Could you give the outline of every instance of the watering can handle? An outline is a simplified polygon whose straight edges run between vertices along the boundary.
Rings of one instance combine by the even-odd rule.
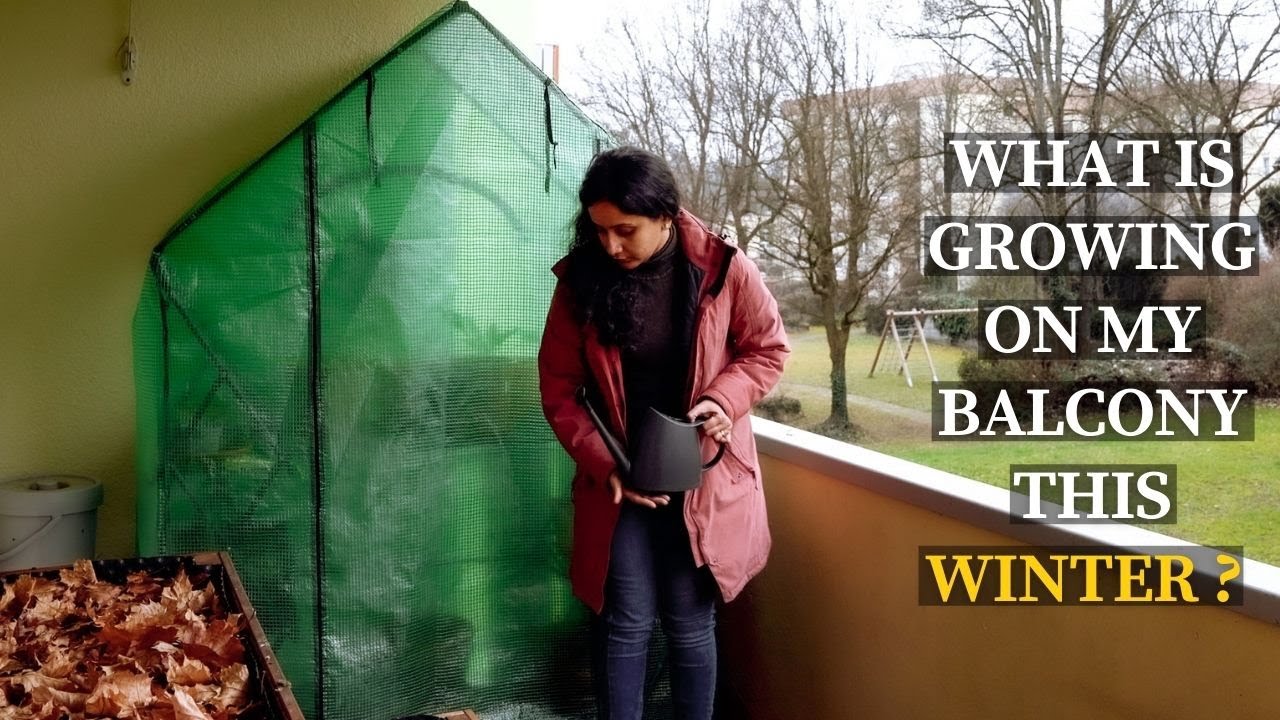
[[[706,470],[709,469],[718,463],[722,458],[727,447],[727,443],[718,443],[719,447],[713,459],[702,466],[702,470]]]
[[[587,389],[585,385],[578,387],[576,394],[577,399],[587,410],[591,420],[601,436],[603,441],[613,458],[623,476],[629,475],[631,471],[630,461],[618,440],[612,435],[588,398]]]
[[[718,443],[718,449],[713,459],[700,467],[704,471],[716,465],[722,458],[727,447],[727,443]],[[705,415],[701,415],[696,418],[696,423],[699,427],[711,416],[709,414]]]

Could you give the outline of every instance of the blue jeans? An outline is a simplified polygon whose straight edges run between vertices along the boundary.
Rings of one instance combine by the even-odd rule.
[[[624,501],[613,537],[603,612],[596,621],[593,665],[600,718],[604,720],[639,720],[643,715],[648,648],[655,617],[659,617],[667,638],[673,706],[677,720],[709,720],[712,716],[716,679],[715,602],[718,592],[708,567],[695,567],[683,515],[683,493],[672,493],[670,505],[653,510]]]

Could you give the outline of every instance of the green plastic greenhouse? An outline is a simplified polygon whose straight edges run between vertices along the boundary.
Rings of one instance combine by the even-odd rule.
[[[488,717],[587,717],[592,713],[584,608],[572,597],[567,579],[571,464],[542,419],[534,360],[554,280],[549,268],[567,247],[578,185],[591,156],[612,140],[470,7],[457,1],[434,16],[253,164],[214,190],[169,232],[153,252],[134,328],[139,414],[139,546],[145,556],[228,548],[297,698],[309,718],[390,718],[468,705]]]

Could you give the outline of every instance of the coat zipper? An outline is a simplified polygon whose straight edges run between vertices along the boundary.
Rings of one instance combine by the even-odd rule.
[[[704,317],[711,302],[710,294],[699,299],[691,341],[693,345],[689,369],[686,380],[687,396],[686,406],[690,408],[696,396],[696,389],[694,383],[700,359],[699,344],[700,330]],[[696,536],[693,540],[700,552],[701,558],[704,565],[710,566],[709,555],[703,543],[704,533],[692,510],[692,496],[700,496],[701,486],[689,492],[684,505],[684,513],[687,521],[694,529]]]

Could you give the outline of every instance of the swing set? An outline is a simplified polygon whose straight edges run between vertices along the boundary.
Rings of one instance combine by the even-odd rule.
[[[956,309],[923,310],[917,309],[902,311],[886,310],[886,320],[868,377],[873,377],[888,336],[892,333],[899,359],[898,373],[903,375],[909,388],[914,386],[908,363],[909,356],[918,338],[927,359],[933,381],[939,381],[936,369],[928,344],[921,318],[937,315],[948,315],[978,313],[978,308],[960,308]],[[899,318],[904,319],[905,329],[900,331]],[[905,348],[902,335],[904,331],[907,334]]]

